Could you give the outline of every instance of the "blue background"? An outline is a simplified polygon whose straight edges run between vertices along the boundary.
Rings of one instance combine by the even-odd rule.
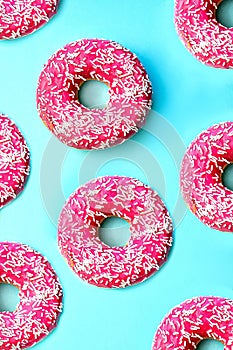
[[[69,42],[82,38],[103,38],[117,41],[137,54],[147,70],[153,85],[153,109],[165,119],[187,146],[199,132],[215,123],[233,119],[233,71],[218,70],[202,65],[185,50],[175,31],[173,21],[173,0],[124,1],[90,0],[81,1],[61,0],[58,13],[48,24],[33,34],[16,40],[0,42],[0,111],[13,119],[24,134],[31,151],[31,172],[25,191],[13,202],[0,211],[0,239],[27,243],[46,256],[57,272],[64,289],[64,310],[56,330],[34,348],[38,350],[64,349],[109,350],[150,349],[153,337],[158,325],[170,308],[190,297],[201,295],[214,295],[233,298],[232,258],[233,238],[231,234],[215,231],[205,226],[188,211],[174,231],[174,245],[167,262],[159,272],[142,284],[122,290],[104,290],[84,283],[70,269],[57,249],[55,222],[64,202],[61,191],[66,198],[85,180],[98,175],[116,174],[136,177],[149,184],[160,193],[172,216],[179,189],[179,164],[175,164],[172,157],[176,152],[176,148],[170,149],[159,140],[159,133],[155,136],[143,130],[126,143],[130,146],[136,145],[159,165],[160,173],[152,161],[150,170],[137,163],[138,154],[132,162],[126,146],[93,154],[100,163],[97,171],[88,163],[84,164],[91,152],[68,149],[55,140],[51,139],[51,135],[38,117],[35,100],[37,80],[44,64],[55,51]],[[48,209],[46,201],[46,184],[54,212]],[[148,117],[148,127],[157,122],[156,115]],[[108,162],[103,162],[104,154],[108,154]],[[162,190],[164,181],[166,191]],[[64,160],[60,167],[59,160]]]

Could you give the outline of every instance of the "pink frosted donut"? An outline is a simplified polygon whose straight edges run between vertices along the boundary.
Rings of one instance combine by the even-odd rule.
[[[0,39],[13,39],[29,34],[33,32],[46,23],[56,12],[59,0],[1,0],[0,5]]]
[[[29,172],[29,151],[24,138],[17,127],[9,118],[5,116],[0,114],[0,208],[16,197],[23,189]]]
[[[100,149],[119,144],[137,132],[139,128],[143,126],[146,117],[151,107],[152,88],[146,71],[136,56],[127,49],[112,41],[95,39],[84,39],[69,44],[54,54],[45,66],[40,76],[37,91],[37,105],[39,114],[45,124],[61,141],[69,146],[82,149]],[[109,87],[110,101],[104,109],[88,109],[78,101],[77,94],[82,84],[88,80],[97,80],[106,83]]]
[[[222,174],[225,167],[229,164],[233,162],[233,122],[225,122],[213,126],[202,132],[191,144],[187,150],[182,162],[180,177],[181,190],[186,201],[191,211],[205,224],[215,229],[222,231],[233,232],[233,192],[227,188],[222,184]]]
[[[217,22],[216,17],[216,10],[221,0],[175,0],[175,24],[178,34],[188,50],[199,60],[204,63],[213,67],[220,68],[233,68],[233,28],[228,28]]]
[[[118,176],[106,176],[92,180],[79,188],[70,196],[63,209],[60,216],[58,230],[58,236],[59,248],[73,270],[84,280],[99,287],[114,288],[125,287],[142,281],[158,270],[161,265],[165,262],[172,242],[172,222],[167,210],[157,193],[136,179]],[[131,236],[126,246],[112,248],[100,241],[98,234],[98,230],[103,220],[113,215],[127,220],[130,224]]]
[[[192,299],[188,300],[171,310],[169,314],[164,319],[160,325],[155,335],[152,350],[195,350],[199,342],[209,338],[217,340],[224,344],[224,350],[233,350],[233,300],[217,297],[197,297]]]
[[[14,312],[0,312],[0,349],[4,350],[11,349],[24,349],[33,345],[45,337],[56,326],[58,317],[61,311],[62,301],[62,289],[56,274],[47,260],[40,254],[36,252],[28,246],[17,243],[0,242],[0,282],[15,285],[19,290],[19,295],[20,301]]]

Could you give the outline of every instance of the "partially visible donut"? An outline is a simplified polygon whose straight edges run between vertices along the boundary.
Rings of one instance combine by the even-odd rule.
[[[9,118],[4,115],[0,114],[0,208],[15,198],[23,189],[27,179],[29,172],[29,163],[30,159],[29,150],[26,143],[24,138],[18,128]]]
[[[33,32],[46,23],[56,13],[59,0],[0,0],[0,39],[14,39],[22,36],[27,35]]]
[[[178,34],[186,47],[197,59],[206,64],[216,68],[233,68],[233,28],[228,28],[219,23],[216,19],[216,11],[218,6],[222,0],[175,0],[175,24]]]
[[[152,87],[144,67],[135,55],[127,49],[112,41],[96,39],[84,39],[69,44],[54,54],[45,66],[40,76],[37,91],[37,105],[39,114],[44,123],[55,136],[61,141],[69,146],[82,149],[101,149],[119,144],[137,132],[144,124],[148,113],[151,107]],[[81,104],[78,100],[77,95],[82,84],[88,80],[95,80],[105,82],[109,87],[109,102],[104,109],[89,109]]]
[[[121,288],[141,282],[157,271],[166,260],[172,241],[172,221],[164,204],[156,192],[136,179],[118,176],[105,176],[93,180],[80,187],[70,196],[62,210],[59,220],[58,233],[58,239],[60,250],[76,274],[84,280],[99,287],[114,288]],[[131,237],[126,245],[122,247],[109,247],[99,239],[98,230],[102,222],[106,217],[116,216],[127,220],[130,224]]]
[[[196,350],[198,343],[205,339],[209,338],[220,341],[224,344],[224,350],[233,350],[233,300],[217,297],[197,297],[186,301],[171,310],[161,323],[155,335],[152,350]]]
[[[233,122],[224,122],[215,125],[202,132],[191,144],[188,148],[184,156],[181,167],[180,178],[181,189],[183,196],[191,211],[205,224],[217,230],[233,232],[233,192],[224,186],[222,182],[222,175],[224,170],[227,165],[233,162]]]
[[[18,243],[0,242],[0,283],[5,283],[15,285],[19,290],[19,296],[20,300],[14,312],[0,312],[0,350],[24,349],[33,345],[48,335],[56,326],[62,305],[62,288],[54,270],[46,259],[40,254],[29,247]]]

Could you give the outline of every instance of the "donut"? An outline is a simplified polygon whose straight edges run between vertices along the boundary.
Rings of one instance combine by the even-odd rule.
[[[152,87],[145,69],[136,56],[127,49],[112,41],[95,39],[83,39],[69,44],[55,53],[48,61],[39,78],[37,90],[37,106],[39,114],[44,123],[60,141],[72,147],[80,149],[101,149],[113,146],[121,143],[134,134],[144,125],[147,115],[151,107]],[[77,96],[82,84],[89,80],[95,80],[103,82],[109,86],[109,103],[102,109],[95,108],[90,109],[82,105],[78,100]]]
[[[217,297],[208,297],[202,296],[187,300],[171,310],[161,323],[158,328],[153,341],[152,350],[195,350],[197,346],[202,340],[210,338],[222,342],[224,345],[224,350],[233,350],[233,300]]]
[[[18,128],[7,116],[0,114],[0,208],[1,208],[16,197],[23,189],[29,174],[29,165],[30,159],[29,150],[26,143],[24,138]]]
[[[224,186],[222,182],[222,175],[224,170],[227,165],[233,162],[233,122],[224,122],[215,125],[202,132],[191,144],[187,150],[182,161],[180,176],[180,185],[183,196],[191,211],[205,224],[214,229],[227,232],[233,232],[233,192]]]
[[[47,260],[40,254],[28,246],[23,244],[7,242],[0,242],[0,282],[13,285],[19,289],[19,296],[20,300],[14,312],[0,312],[0,350],[15,349],[25,349],[35,344],[46,336],[55,328],[62,306],[62,289],[55,272]]]
[[[216,10],[221,0],[175,0],[175,25],[180,38],[188,50],[192,54],[200,61],[203,63],[216,68],[233,68],[233,28],[228,28],[219,23],[216,18]]]
[[[157,271],[166,260],[172,241],[172,221],[164,204],[156,192],[136,179],[120,176],[104,176],[90,181],[77,189],[69,198],[64,206],[60,215],[58,229],[58,242],[60,251],[76,274],[85,281],[98,287],[113,288],[121,288],[141,282]],[[123,218],[129,222],[131,235],[127,244],[122,247],[110,247],[101,241],[98,234],[99,227],[104,219],[113,216]]]
[[[14,39],[22,36],[27,35],[35,31],[40,27],[46,23],[56,13],[59,0],[1,0],[0,5],[0,39]]]

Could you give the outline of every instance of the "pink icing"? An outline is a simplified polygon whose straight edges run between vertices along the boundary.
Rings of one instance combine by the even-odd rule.
[[[58,230],[58,238],[60,250],[74,271],[84,280],[99,287],[114,288],[125,287],[142,281],[158,270],[161,265],[165,262],[172,242],[172,221],[165,206],[157,193],[136,179],[118,176],[106,176],[95,179],[80,187],[70,196],[63,209],[60,216]],[[130,224],[131,236],[126,246],[112,248],[104,244],[98,237],[98,230],[102,221],[109,216],[116,216],[127,220]]]
[[[69,146],[84,149],[96,149],[109,147],[121,143],[136,132],[144,123],[151,106],[152,87],[146,71],[136,56],[127,49],[112,41],[95,39],[84,39],[69,44],[54,54],[45,66],[40,76],[37,91],[37,104],[39,114],[46,126],[63,142]],[[77,94],[80,87],[86,80],[97,80],[106,83],[109,87],[110,101],[104,109],[89,109],[83,106],[77,99]]]
[[[24,349],[33,345],[45,337],[56,326],[58,317],[61,311],[62,303],[62,289],[56,274],[47,260],[40,254],[36,252],[28,246],[17,243],[0,242],[0,282],[12,284],[18,288],[20,301],[14,312],[0,312],[0,349],[4,350],[11,349]]]
[[[29,151],[24,138],[17,127],[9,118],[5,116],[0,114],[0,208],[16,197],[23,189],[29,172]]]
[[[227,28],[216,21],[216,10],[221,0],[175,0],[175,23],[178,34],[188,50],[199,60],[204,63],[213,67],[220,68],[233,68],[233,28]]]
[[[198,297],[186,301],[173,309],[171,311],[164,319],[160,325],[155,335],[152,350],[195,350],[198,343],[204,339],[209,338],[217,340],[224,344],[224,350],[233,350],[233,300],[217,297]]]
[[[59,0],[2,0],[0,3],[0,39],[14,39],[18,37],[32,33],[44,24],[56,13]]]
[[[180,177],[181,190],[186,201],[191,211],[205,224],[215,229],[222,231],[233,232],[233,192],[222,185],[222,174],[225,167],[229,164],[233,162],[233,122],[225,122],[213,126],[200,134],[191,144],[187,150],[182,162]]]

